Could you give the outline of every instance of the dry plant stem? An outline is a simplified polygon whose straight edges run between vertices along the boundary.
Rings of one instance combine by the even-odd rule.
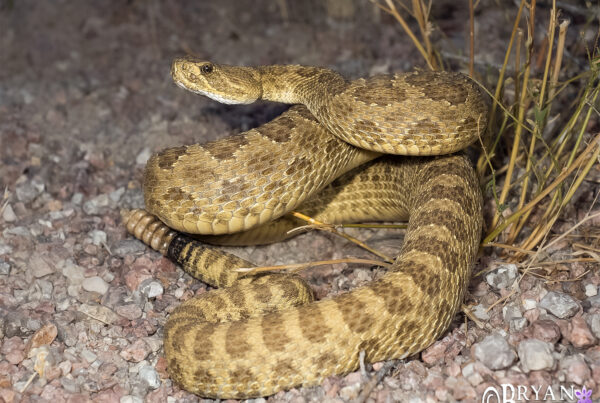
[[[394,260],[390,257],[370,247],[363,242],[349,235],[342,232],[336,230],[334,226],[324,223],[318,221],[310,217],[298,212],[292,212],[291,214],[295,217],[305,221],[319,229],[334,233],[335,234],[342,237],[381,258],[387,262],[391,264]]]
[[[399,13],[394,4],[392,0],[385,0],[385,1],[389,8],[382,5],[375,0],[372,0],[377,6],[394,17],[400,24],[404,30],[411,39],[421,54],[424,58],[428,66],[431,70],[435,70],[431,60],[429,58],[427,51],[423,47],[404,19]]]
[[[483,244],[487,244],[497,237],[507,226],[513,223],[523,214],[535,206],[559,185],[576,169],[583,164],[584,161],[589,161],[588,157],[593,151],[593,155],[589,158],[594,161],[597,158],[600,151],[600,134],[598,134],[590,143],[574,162],[555,179],[554,182],[547,187],[542,191],[532,200],[528,203],[520,210],[514,213],[494,228],[486,237],[483,242]]]
[[[472,311],[469,306],[463,304],[461,308],[466,317],[472,321],[481,329],[485,327],[484,323],[479,320],[472,312]]]
[[[590,159],[583,171],[579,174],[566,195],[562,197],[562,191],[560,187],[554,194],[551,201],[547,207],[545,212],[540,221],[544,225],[540,225],[535,228],[526,240],[522,243],[522,247],[526,249],[531,249],[540,242],[546,231],[549,231],[562,209],[570,200],[577,189],[580,185],[591,168],[594,164],[594,159]],[[583,122],[572,152],[566,165],[568,168],[574,158],[582,140],[592,112],[592,108],[590,107]],[[543,188],[544,183],[551,173],[551,169],[549,168],[543,181],[540,188]],[[531,212],[526,213],[520,223],[519,230]],[[593,97],[594,103],[598,94],[597,90]],[[566,143],[566,138],[563,143]]]
[[[523,39],[523,31],[519,28],[517,35],[517,43],[515,49],[515,70],[514,83],[515,89],[514,110],[513,114],[516,114],[518,110],[519,102],[518,102],[520,94],[520,85],[519,74],[520,76],[521,51]]]
[[[548,95],[549,101],[553,99],[555,94],[559,75],[562,63],[562,59],[564,52],[564,47],[567,29],[569,25],[569,20],[565,20],[559,24],[559,34],[557,46],[557,51],[554,65],[553,72],[550,83],[549,96]]]
[[[600,249],[592,247],[588,245],[578,243],[574,243],[572,246],[573,248],[578,250],[581,249],[582,249],[594,252],[600,253]]]
[[[470,26],[469,24],[470,40],[470,49],[469,74],[472,78],[474,75],[474,9],[473,0],[469,0],[469,18]]]
[[[380,383],[391,368],[398,364],[398,360],[392,360],[383,364],[381,368],[377,373],[365,386],[358,397],[352,403],[362,403],[366,402],[369,397],[376,386]]]
[[[516,128],[507,172],[505,180],[499,200],[499,207],[505,203],[509,191],[520,144],[523,124],[526,110],[526,101],[528,82],[531,70],[531,61],[533,50],[534,30],[535,0],[531,0],[530,13],[531,19],[528,24],[529,28],[528,32],[527,47],[527,56],[519,105],[519,113],[517,119],[518,124]],[[491,226],[495,228],[501,215],[501,210],[495,215]]]
[[[530,144],[523,182],[517,210],[521,208],[525,203],[531,175],[532,165],[532,157],[535,151],[536,139],[541,137],[547,119],[544,117],[540,120],[538,115],[534,128],[534,132],[530,140]],[[546,109],[546,114],[550,110],[545,108],[545,94],[552,56],[554,38],[556,15],[555,0],[550,15],[550,20],[548,30],[548,48],[541,89],[537,104],[540,113]],[[529,218],[531,211],[523,215],[519,221],[512,229],[507,239],[507,243],[513,243],[520,231],[522,227]]]
[[[490,312],[496,305],[505,303],[507,301],[518,291],[516,290],[512,290],[510,293],[505,296],[501,298],[500,298],[489,306],[486,310],[486,312]]]
[[[430,30],[428,24],[429,11],[429,7],[425,7],[422,0],[412,0],[412,13],[418,24],[425,47],[428,59],[435,65],[433,57],[432,45],[429,39],[430,35]]]
[[[547,266],[562,264],[570,264],[578,262],[579,263],[585,263],[596,262],[597,260],[598,259],[590,258],[578,258],[574,259],[567,259],[555,261],[538,262],[534,264],[537,265],[535,266],[531,266],[531,270],[536,268],[536,266]]]
[[[484,247],[495,247],[505,249],[522,253],[527,254],[531,254],[535,253],[535,252],[528,250],[515,246],[507,244],[492,242],[481,245]]]
[[[361,228],[382,229],[405,229],[407,228],[407,224],[342,224],[338,227],[345,228]]]
[[[343,259],[338,259],[326,260],[304,263],[282,265],[266,266],[246,268],[239,268],[235,270],[237,272],[251,275],[256,274],[261,272],[285,270],[299,271],[318,266],[345,263],[364,264],[374,266],[379,266],[387,268],[393,268],[392,264],[376,260],[353,258],[345,258]]]
[[[511,186],[511,182],[518,154],[526,108],[525,107],[527,91],[527,86],[530,73],[530,61],[528,55],[528,60],[526,64],[524,75],[520,101],[519,106],[519,111],[517,119],[518,123],[519,123],[516,128],[509,162],[505,180],[499,199],[499,207],[505,203],[509,190]],[[500,217],[501,213],[499,210],[492,221],[492,227],[496,226]]]
[[[501,98],[502,88],[503,90],[504,77],[512,49],[516,33],[518,29],[519,24],[523,8],[525,4],[525,0],[521,0],[517,14],[514,21],[513,28],[504,60],[502,67],[499,74],[498,80],[496,84],[496,88],[493,98],[492,96],[493,101],[492,106],[490,112],[490,117],[488,125],[488,133],[492,133],[492,129],[495,121],[496,110],[499,103],[499,99]],[[489,150],[490,154],[492,154],[494,150]]]

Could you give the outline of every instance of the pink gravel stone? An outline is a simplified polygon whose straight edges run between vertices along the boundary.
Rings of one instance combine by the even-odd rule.
[[[24,352],[25,345],[22,339],[18,336],[14,336],[5,340],[0,350],[1,353],[4,354],[6,360],[11,364],[18,364],[24,360],[25,356],[25,350]]]
[[[585,321],[581,316],[577,316],[572,319],[568,324],[567,331],[565,337],[577,348],[583,348],[591,346],[596,342],[596,340]]]
[[[120,356],[126,360],[134,362],[139,362],[147,357],[151,350],[147,343],[140,339],[138,339],[132,344],[120,352]]]

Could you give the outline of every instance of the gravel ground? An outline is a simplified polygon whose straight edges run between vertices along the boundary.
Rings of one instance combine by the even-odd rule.
[[[119,219],[119,208],[143,205],[140,181],[143,167],[150,154],[168,146],[211,140],[264,123],[285,109],[279,105],[223,106],[174,87],[168,72],[173,57],[190,52],[222,63],[243,64],[297,63],[331,66],[351,77],[423,67],[420,57],[396,23],[366,1],[185,1],[0,1],[0,189],[5,190],[0,212],[0,401],[107,402],[158,402],[199,401],[169,381],[162,351],[162,327],[169,312],[182,301],[206,290],[206,286],[188,277],[172,263],[127,235]],[[427,350],[403,362],[368,364],[363,371],[326,379],[322,386],[281,392],[267,399],[274,402],[350,401],[372,387],[368,402],[412,401],[480,401],[487,388],[507,384],[524,387],[530,400],[536,400],[532,387],[540,391],[539,400],[560,399],[561,387],[571,395],[584,387],[600,398],[600,304],[598,263],[559,263],[544,266],[547,278],[521,274],[523,268],[502,260],[501,250],[487,248],[476,268],[467,299],[478,325],[460,313],[451,329]],[[329,234],[311,233],[268,247],[237,248],[233,251],[258,264],[275,264],[368,255]],[[516,9],[511,2],[481,1],[476,22],[477,64],[482,74],[501,63]],[[341,293],[380,275],[380,270],[340,264],[305,272],[320,297]],[[468,10],[441,0],[433,6],[437,45],[453,55],[464,55]],[[572,227],[592,208],[600,178],[597,165],[553,230],[558,235]],[[572,257],[573,242],[599,249],[599,220],[589,221],[545,251],[544,261],[560,261]],[[403,232],[384,230],[349,231],[384,252],[397,253]],[[573,10],[567,49],[584,33],[584,38],[596,32]],[[546,23],[548,10],[541,1],[537,20]],[[569,58],[585,60],[585,52],[574,46]],[[599,129],[597,114],[588,127]]]

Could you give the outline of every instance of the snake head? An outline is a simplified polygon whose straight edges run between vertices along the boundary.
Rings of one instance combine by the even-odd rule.
[[[176,58],[172,63],[171,72],[172,77],[177,85],[192,92],[206,96],[212,99],[225,104],[249,104],[261,98],[262,94],[262,85],[260,79],[260,74],[255,68],[214,64],[208,61],[200,60],[191,56]]]

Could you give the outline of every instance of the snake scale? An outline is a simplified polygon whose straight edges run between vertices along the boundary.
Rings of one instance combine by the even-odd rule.
[[[450,154],[472,143],[486,125],[487,105],[477,86],[467,77],[457,73],[422,71],[348,81],[329,69],[298,66],[243,67],[220,65],[187,57],[174,60],[171,73],[178,86],[225,103],[250,103],[260,99],[298,104],[261,127],[218,141],[166,149],[150,157],[144,173],[145,210],[123,212],[128,231],[178,263],[191,275],[219,289],[186,300],[170,314],[165,327],[164,349],[171,378],[188,391],[212,398],[243,398],[269,395],[296,386],[318,384],[329,375],[346,373],[359,367],[359,354],[364,351],[366,363],[405,357],[425,349],[446,330],[461,304],[477,252],[482,223],[482,199],[476,175],[465,157]],[[296,224],[285,213],[296,209],[328,223],[355,220],[409,220],[405,240],[392,268],[379,279],[341,295],[316,301],[309,286],[299,276],[287,274],[240,275],[235,269],[254,265],[237,257],[205,246],[195,235],[210,243],[266,243]],[[415,157],[384,156],[380,153],[411,155]]]

